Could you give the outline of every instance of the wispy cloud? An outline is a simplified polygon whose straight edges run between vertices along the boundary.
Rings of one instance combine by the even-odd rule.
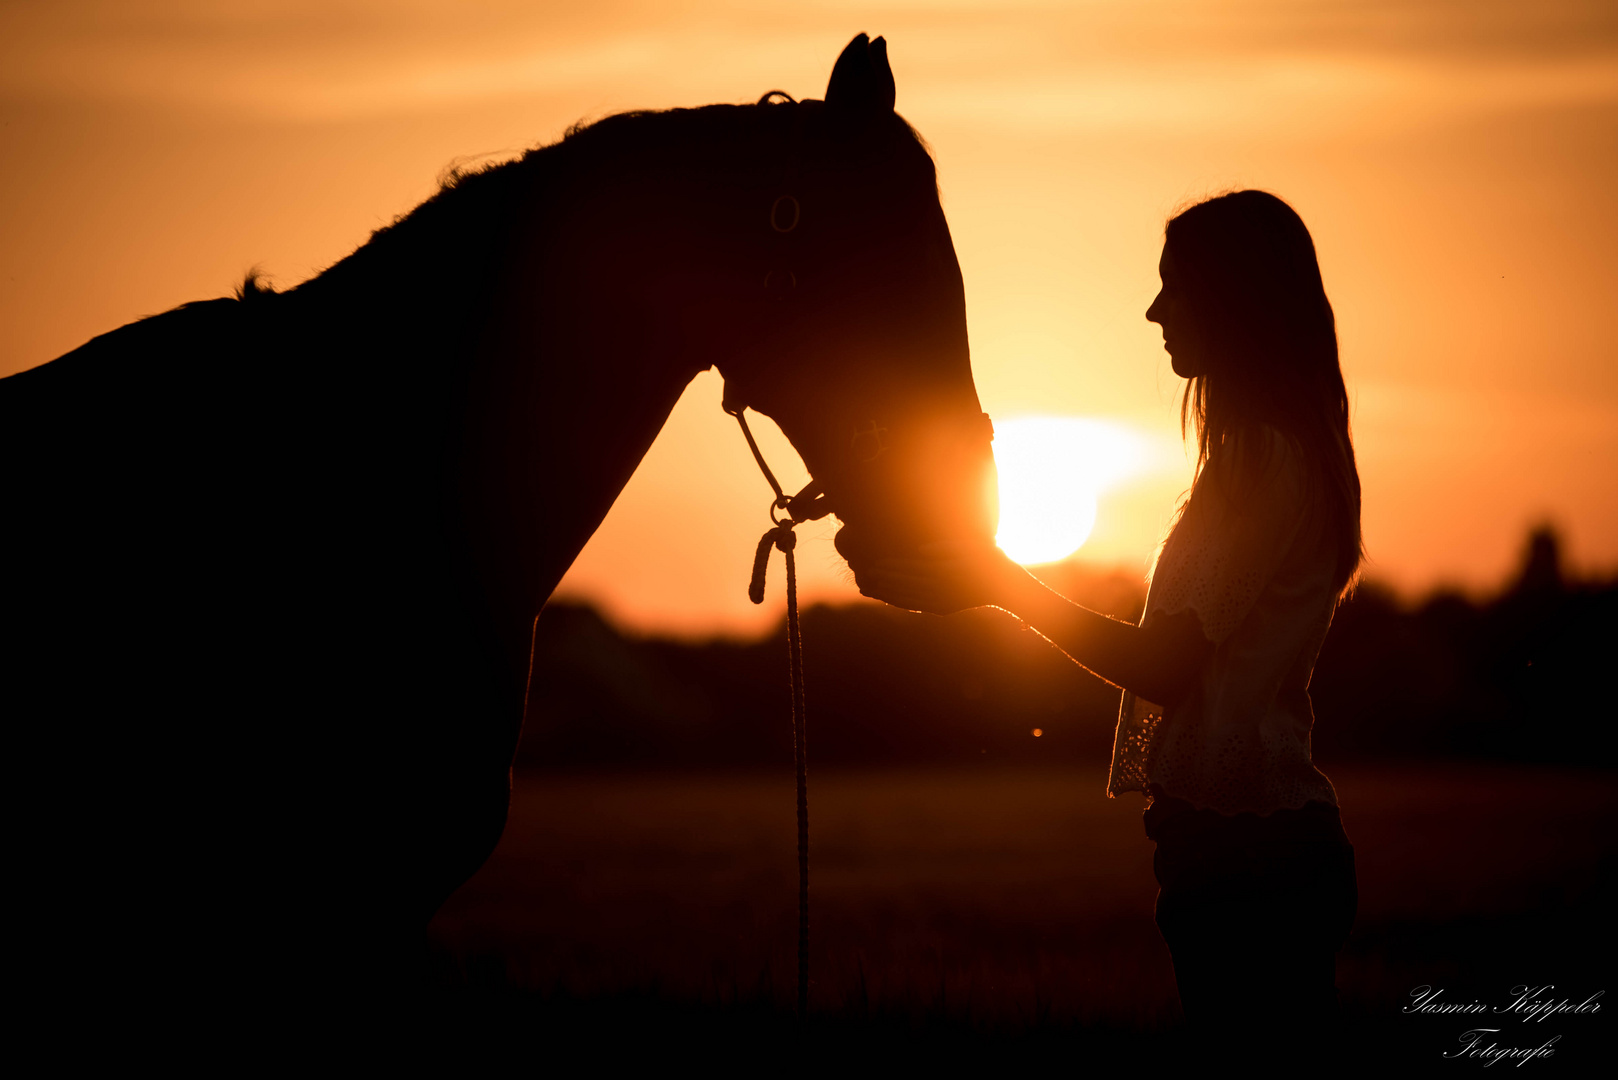
[[[0,94],[125,101],[314,121],[449,107],[503,98],[556,94],[597,95],[645,85],[660,102],[711,89],[714,69],[750,92],[804,69],[805,36],[840,42],[857,29],[888,33],[903,77],[902,108],[931,118],[1048,127],[1251,127],[1307,119],[1314,123],[1419,122],[1487,109],[1618,100],[1618,4],[1575,0],[1525,4],[1495,0],[1432,0],[1392,3],[1175,0],[993,3],[939,0],[869,4],[682,3],[610,0],[586,6],[438,0],[286,3],[263,7],[197,0],[141,0],[21,4],[0,8]]]

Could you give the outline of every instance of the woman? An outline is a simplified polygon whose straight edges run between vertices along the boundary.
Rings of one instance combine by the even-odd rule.
[[[924,560],[888,561],[859,575],[863,593],[908,608],[939,613],[992,604],[1014,613],[1087,669],[1124,690],[1108,792],[1144,791],[1146,832],[1156,843],[1157,921],[1171,952],[1186,1018],[1211,1035],[1240,1041],[1261,1034],[1269,1048],[1316,1036],[1335,1016],[1334,954],[1346,937],[1356,905],[1353,853],[1341,826],[1334,788],[1311,763],[1309,678],[1336,605],[1361,564],[1360,496],[1334,324],[1308,230],[1290,206],[1263,191],[1237,191],[1198,204],[1169,221],[1160,267],[1162,289],[1145,315],[1160,326],[1175,373],[1186,380],[1181,427],[1194,426],[1198,450],[1195,484],[1158,556],[1140,626],[1124,624],[1070,603],[995,550],[935,550]]]

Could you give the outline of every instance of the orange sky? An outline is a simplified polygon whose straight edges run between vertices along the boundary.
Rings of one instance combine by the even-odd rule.
[[[839,48],[859,30],[888,37],[901,110],[932,143],[965,279],[975,371],[984,405],[997,419],[1035,413],[1107,418],[1132,426],[1159,450],[1156,467],[1102,500],[1095,532],[1078,557],[1142,569],[1189,472],[1176,447],[1175,379],[1144,311],[1154,292],[1163,220],[1184,201],[1235,186],[1265,187],[1289,199],[1312,229],[1338,317],[1364,485],[1371,573],[1410,590],[1497,582],[1532,522],[1557,522],[1582,569],[1618,568],[1618,4],[1457,0],[1382,3],[1149,0],[842,3],[594,2],[589,5],[438,0],[248,4],[182,0],[0,4],[0,374],[36,365],[135,317],[228,291],[250,265],[288,286],[319,271],[429,194],[447,163],[554,140],[569,123],[623,109],[751,100],[770,87],[818,97]],[[708,376],[700,377],[564,586],[636,627],[695,633],[753,630],[779,617],[778,595],[760,611],[745,601],[745,578],[768,496]],[[853,596],[822,525],[810,528],[801,556],[808,599]],[[791,457],[776,436],[771,461]]]

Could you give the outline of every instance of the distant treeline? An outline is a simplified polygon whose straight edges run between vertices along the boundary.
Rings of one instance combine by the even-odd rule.
[[[1563,577],[1555,534],[1534,532],[1520,573],[1498,596],[1482,604],[1445,592],[1412,607],[1375,583],[1362,584],[1339,610],[1317,666],[1312,691],[1317,719],[1314,738],[1317,760],[1459,757],[1603,765],[1618,764],[1609,732],[1616,711],[1606,690],[1618,652],[1618,581],[1572,582]],[[1002,612],[978,611],[941,619],[865,604],[811,608],[803,614],[811,762],[817,766],[987,762],[1105,763],[1120,693],[1080,669]],[[784,628],[761,642],[690,642],[622,635],[588,607],[551,604],[540,618],[533,689],[517,765],[542,768],[638,767],[755,768],[791,763]],[[1099,574],[1071,564],[1042,568],[1041,575],[1064,594],[1099,611],[1134,620],[1144,601],[1144,586],[1122,574]]]

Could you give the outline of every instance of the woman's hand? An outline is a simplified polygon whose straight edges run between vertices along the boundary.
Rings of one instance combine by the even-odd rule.
[[[970,608],[991,605],[1004,606],[1019,579],[1028,579],[1028,574],[997,547],[942,543],[924,546],[916,557],[883,559],[855,574],[862,595],[910,610],[944,615]]]
[[[1194,610],[1152,618],[1144,628],[1094,612],[1061,597],[995,547],[938,544],[924,547],[916,557],[880,560],[855,573],[862,594],[904,608],[941,615],[990,604],[1012,613],[1076,662],[1100,677],[1147,700],[1166,705],[1176,704],[1190,687],[1215,646],[1208,641]]]

